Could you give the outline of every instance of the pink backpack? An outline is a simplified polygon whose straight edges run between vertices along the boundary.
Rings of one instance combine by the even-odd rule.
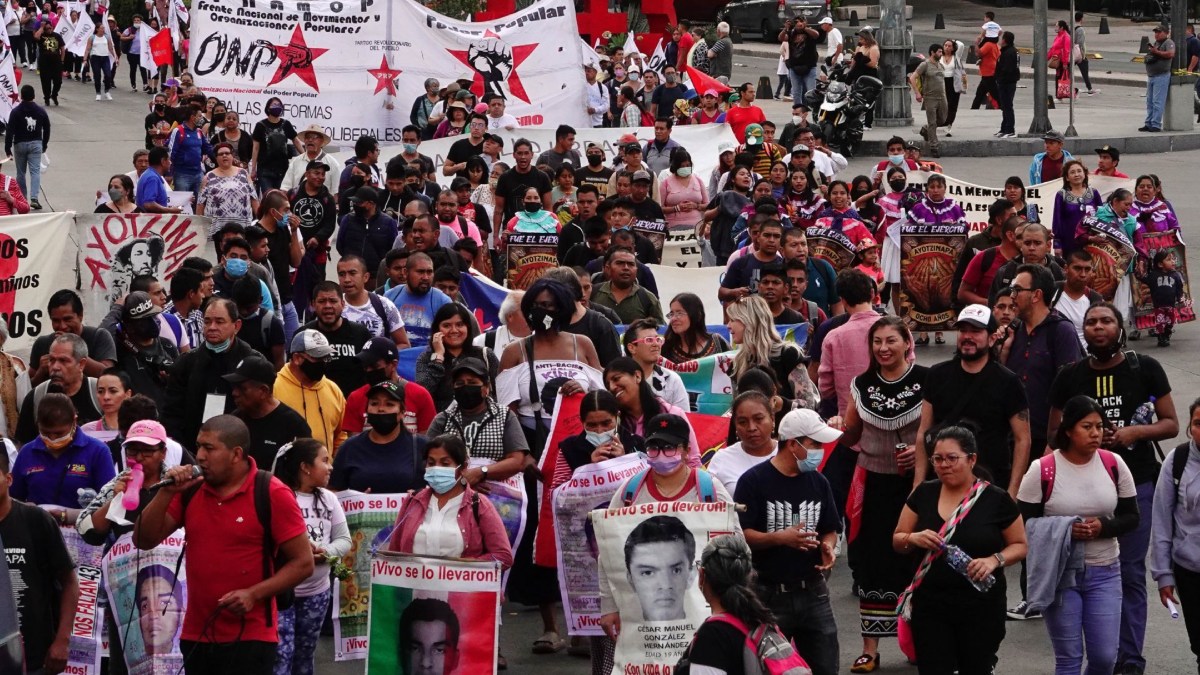
[[[1056,457],[1052,454],[1039,457],[1042,494],[1041,502],[1044,506],[1048,501],[1054,488],[1056,473]],[[1115,487],[1119,487],[1119,474],[1116,456],[1110,451],[1102,449],[1098,449],[1102,465],[1112,480]]]
[[[749,675],[812,675],[811,669],[796,650],[794,643],[781,634],[776,626],[768,624],[761,624],[752,631],[736,617],[728,614],[712,615],[709,620],[727,623],[746,634],[743,652],[744,671]]]

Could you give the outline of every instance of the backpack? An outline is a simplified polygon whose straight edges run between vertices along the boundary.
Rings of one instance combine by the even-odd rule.
[[[742,651],[743,668],[746,675],[812,675],[812,670],[798,652],[793,642],[780,633],[779,629],[774,625],[764,623],[751,630],[737,618],[728,614],[718,614],[712,616],[707,620],[725,623],[734,627],[746,636]],[[690,668],[689,656],[685,655],[672,671],[676,675],[688,675]]]
[[[83,385],[89,393],[91,402],[96,411],[102,410],[96,395],[97,378],[86,377]],[[35,418],[41,401],[48,392],[48,388],[51,384],[48,379],[34,388],[34,397],[33,401],[34,409]]]
[[[369,300],[373,309],[377,315],[381,318],[384,332],[383,337],[389,337],[394,330],[389,319],[382,300],[379,295],[368,291]]]
[[[1056,472],[1056,465],[1055,458],[1053,454],[1041,456],[1038,460],[1040,467],[1042,495],[1041,504],[1045,505],[1051,496],[1055,482]],[[1114,485],[1117,489],[1119,479],[1117,457],[1110,451],[1099,448],[1098,452],[1105,470],[1109,475]]]
[[[716,498],[712,475],[705,470],[697,470],[697,486],[701,503],[714,503]],[[623,496],[623,505],[627,507],[633,505],[635,497],[650,470],[646,470],[631,478],[627,484]]]
[[[644,127],[653,127],[656,121],[654,115],[647,111],[642,111],[640,121],[640,125]]]
[[[281,123],[273,127],[269,125],[265,125],[265,142],[264,144],[266,157],[275,160],[285,160],[289,158],[289,142],[284,127],[284,123]]]
[[[270,500],[270,482],[273,477],[271,473],[260,469],[255,472],[254,503],[256,515],[263,529],[263,578],[268,578],[282,565],[274,551],[278,543],[273,540],[271,530],[272,510]],[[294,603],[294,589],[290,588],[274,596],[276,607],[280,610],[290,609]],[[188,508],[189,503],[201,486],[196,486],[181,495],[181,521]],[[265,603],[266,627],[271,627],[273,623],[270,603]],[[183,552],[179,555],[182,559]]]

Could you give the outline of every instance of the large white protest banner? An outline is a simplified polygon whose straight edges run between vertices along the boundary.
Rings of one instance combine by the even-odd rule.
[[[624,675],[652,675],[669,672],[690,643],[697,629],[710,612],[697,585],[700,555],[710,538],[736,531],[736,515],[732,503],[654,502],[590,513],[600,554],[601,584],[606,579],[621,619],[621,628],[615,648],[613,673]]]
[[[332,611],[334,634],[334,657],[336,661],[363,659],[368,655],[368,613],[371,589],[372,559],[386,544],[391,535],[396,518],[406,494],[369,494],[344,490],[337,495],[346,517],[352,543],[350,551],[341,561],[354,572],[351,576],[336,583],[333,595]]]
[[[75,254],[75,248],[71,243],[72,213],[49,213],[32,215],[13,215],[4,217],[4,228],[0,236],[0,313],[7,324],[9,336],[4,349],[10,353],[24,352],[30,348],[37,337],[51,333],[52,329],[46,311],[46,304],[50,295],[60,288],[74,287],[70,264]]]
[[[422,673],[487,675],[495,673],[497,664],[501,579],[500,564],[494,561],[477,561],[397,554],[382,552],[371,561],[370,644],[366,671],[368,675],[418,674]]]
[[[588,514],[595,509],[607,510],[615,491],[624,480],[645,470],[649,465],[640,454],[629,454],[579,468],[568,482],[556,488],[553,493],[553,515],[559,571],[558,576],[568,634],[596,636],[604,634],[598,623],[601,615],[597,559],[599,555],[594,529]]]
[[[130,534],[122,535],[103,558],[104,586],[118,635],[108,636],[111,642],[122,645],[125,662],[130,675],[153,675],[178,672],[184,664],[179,642],[187,599],[186,566],[183,561],[184,533],[180,528],[152,550],[142,551],[133,546]]]
[[[411,102],[424,93],[424,79],[434,76],[444,83],[459,78],[470,80],[476,95],[499,94],[507,98],[507,111],[527,125],[565,123],[586,126],[586,95],[573,0],[540,0],[512,15],[491,21],[472,23],[451,20],[411,0],[346,2],[289,0],[238,4],[213,0],[197,0],[192,9],[190,65],[198,87],[222,100],[248,120],[260,118],[268,97],[279,96],[285,107],[285,116],[299,128],[315,123],[327,129],[334,142],[351,146],[360,135],[370,134],[383,143],[399,143],[402,128],[409,123]]]

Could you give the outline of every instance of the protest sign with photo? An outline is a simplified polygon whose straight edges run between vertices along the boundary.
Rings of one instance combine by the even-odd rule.
[[[153,549],[144,551],[134,548],[130,534],[123,535],[106,554],[103,561],[105,588],[118,635],[109,637],[122,645],[129,675],[154,675],[177,672],[183,664],[179,641],[187,599],[186,565],[182,561],[185,534],[181,528]]]
[[[595,509],[606,510],[618,486],[625,480],[647,469],[649,465],[641,455],[628,454],[601,462],[584,466],[575,471],[570,481],[555,488],[552,495],[555,539],[558,554],[557,567],[560,571],[558,577],[568,633],[572,635],[604,635],[598,621],[601,615],[597,559],[599,554],[594,529],[588,514]]]
[[[507,288],[515,290],[526,290],[547,271],[558,266],[557,251],[559,234],[538,234],[508,233],[506,237],[507,262]]]
[[[630,225],[630,229],[650,240],[661,260],[667,235],[667,226],[665,221],[634,220]]]
[[[1084,217],[1083,224],[1088,231],[1089,241],[1085,248],[1093,257],[1093,276],[1089,286],[1107,301],[1113,302],[1119,287],[1129,273],[1130,265],[1137,253],[1132,242],[1119,225],[1112,225],[1092,216]]]
[[[406,494],[370,494],[347,490],[336,494],[345,514],[351,538],[351,549],[341,561],[355,573],[335,584],[332,604],[334,635],[334,657],[336,661],[366,659],[368,647],[368,612],[371,588],[371,562],[376,553],[385,546],[391,535],[397,516]]]
[[[100,648],[103,629],[103,613],[99,605],[101,582],[101,547],[86,544],[72,523],[60,528],[67,549],[76,567],[75,571],[79,582],[80,595],[71,624],[66,672],[82,675],[100,675],[101,657]]]
[[[621,627],[614,654],[614,673],[652,675],[673,667],[691,642],[693,635],[710,611],[696,583],[701,552],[711,538],[736,531],[736,515],[732,503],[681,502],[645,503],[617,509],[590,512],[599,551],[600,565],[621,618]]]
[[[969,232],[967,224],[935,224],[915,223],[906,219],[901,222],[901,281],[898,302],[898,315],[914,330],[921,331],[951,329],[955,318],[954,299],[951,294],[954,271],[964,249]]]
[[[832,265],[835,271],[839,272],[852,266],[857,251],[853,241],[842,232],[828,227],[811,226],[806,229],[809,255],[824,260]]]
[[[486,481],[486,496],[496,509],[504,525],[509,542],[514,552],[523,535],[527,518],[528,496],[525,487],[524,474],[520,472],[503,480],[490,479]],[[472,457],[470,461],[471,468],[476,468],[493,465],[494,461],[486,458]],[[478,425],[469,425],[464,434],[470,444],[473,435],[477,430]]]
[[[1139,244],[1147,259],[1144,264],[1148,272],[1157,251],[1168,250],[1175,260],[1176,269],[1184,280],[1183,297],[1175,306],[1175,317],[1176,323],[1190,322],[1196,319],[1190,287],[1186,258],[1186,247],[1180,238],[1178,229],[1169,231],[1142,234]],[[1133,285],[1133,310],[1135,326],[1139,329],[1149,329],[1155,327],[1155,313],[1149,287],[1135,277]]]
[[[370,641],[366,671],[368,675],[393,675],[400,672],[409,675],[482,675],[496,672],[501,590],[500,564],[494,561],[473,561],[382,552],[372,558],[369,631]]]

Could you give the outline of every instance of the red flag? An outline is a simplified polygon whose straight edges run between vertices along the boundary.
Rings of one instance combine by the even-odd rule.
[[[169,29],[162,29],[148,41],[151,48],[152,56],[154,62],[156,66],[164,66],[173,63],[174,59],[172,39],[171,34]]]
[[[719,93],[726,93],[732,91],[730,87],[709,76],[690,65],[686,65],[685,70],[688,76],[694,91],[701,95],[709,89],[714,89]]]

